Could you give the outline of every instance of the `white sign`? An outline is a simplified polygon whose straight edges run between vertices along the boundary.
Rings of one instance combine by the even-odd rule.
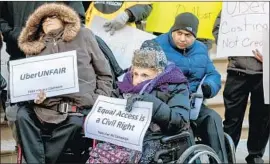
[[[263,45],[263,32],[265,29],[269,30],[269,2],[241,2],[223,2],[219,33],[217,51],[217,57],[238,56],[253,56],[252,50],[258,49],[261,52]]]
[[[105,32],[104,28],[103,27],[104,23],[108,20],[98,16],[94,16],[90,29],[94,32],[94,34],[100,37],[105,41],[112,51],[113,52],[118,63],[122,69],[130,68],[133,55],[135,49],[140,49],[140,48],[142,44],[145,40],[150,40],[156,37],[156,36],[146,32],[137,29],[129,26],[126,26],[122,29],[117,31],[111,36],[109,32]]]
[[[269,68],[270,70],[269,65],[269,29],[268,31],[264,31],[263,40],[264,45],[263,48],[262,52],[263,58],[263,80],[264,92],[264,96],[265,104],[269,104]]]
[[[27,100],[31,100],[35,99],[40,90],[44,90],[47,97],[79,92],[78,76],[77,65],[77,58],[76,51],[71,51],[67,52],[59,53],[47,55],[34,57],[12,61],[10,61],[10,90],[11,102],[18,102]]]
[[[99,96],[94,105],[91,111],[88,115],[85,122],[84,126],[85,132],[85,136],[91,138],[107,142],[135,150],[142,151],[143,141],[146,132],[150,124],[152,116],[152,102],[146,102],[138,101],[134,103],[132,111],[130,112],[125,111],[126,103],[127,100],[102,96]]]

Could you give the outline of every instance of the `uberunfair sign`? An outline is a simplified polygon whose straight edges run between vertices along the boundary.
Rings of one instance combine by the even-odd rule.
[[[49,70],[39,71],[35,73],[31,74],[27,73],[21,75],[20,78],[22,80],[32,79],[35,78],[47,76],[56,75],[64,73],[66,73],[66,68],[64,67],[62,68],[51,69]]]
[[[67,52],[59,53],[41,56],[34,57],[13,61],[10,62],[10,88],[11,102],[17,102],[35,99],[37,94],[42,90],[46,91],[46,96],[49,97],[66,94],[72,93],[79,92],[78,76],[77,59],[76,51],[69,51]]]

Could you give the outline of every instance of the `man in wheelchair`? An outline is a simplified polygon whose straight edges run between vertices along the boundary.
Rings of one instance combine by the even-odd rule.
[[[95,149],[102,149],[99,151],[106,151],[106,154],[112,154],[113,157],[119,158],[120,164],[124,161],[128,163],[149,163],[154,162],[154,157],[157,151],[169,146],[169,144],[160,142],[164,136],[176,135],[183,131],[188,131],[190,127],[189,124],[189,109],[190,111],[189,94],[187,80],[179,69],[172,63],[168,63],[165,55],[160,46],[154,41],[149,40],[143,43],[141,50],[135,50],[132,62],[132,66],[125,75],[123,81],[118,83],[118,88],[114,96],[127,99],[127,105],[126,110],[131,112],[133,103],[136,101],[142,101],[153,102],[153,106],[152,121],[144,138],[143,152],[138,154],[136,158],[123,159],[115,153],[123,150],[122,149],[118,151],[112,151],[118,147],[108,143],[100,143]],[[92,153],[97,151],[93,150],[90,154],[89,163],[104,163],[111,162],[110,157],[104,156],[101,153]],[[182,150],[187,149],[190,145],[190,141],[179,142],[178,140],[174,142],[177,145],[182,144]],[[133,152],[127,149],[122,152]],[[107,149],[102,146],[102,144],[106,145]],[[135,159],[134,161],[130,161],[130,159]],[[129,153],[132,154],[137,154],[135,153]]]
[[[88,29],[81,26],[80,20],[78,15],[74,10],[63,4],[49,3],[51,4],[45,4],[36,9],[28,19],[24,28],[18,40],[20,49],[29,57],[35,56],[48,55],[55,53],[77,50],[78,74],[80,92],[72,94],[62,95],[54,97],[46,98],[46,93],[41,91],[35,101],[19,103],[19,107],[17,115],[16,125],[20,144],[23,150],[23,155],[27,163],[56,163],[60,155],[65,148],[72,143],[73,148],[76,148],[78,142],[80,141],[84,117],[89,111],[99,95],[111,96],[112,88],[112,76],[110,67],[108,62],[104,55],[100,49],[93,33]]]
[[[167,57],[169,61],[174,62],[182,71],[187,78],[189,83],[189,89],[191,94],[196,93],[199,86],[202,80],[205,79],[202,83],[202,90],[204,98],[211,98],[217,95],[221,87],[221,76],[216,70],[213,64],[208,55],[208,51],[206,46],[201,42],[196,40],[197,31],[198,29],[199,21],[197,17],[191,13],[186,12],[178,15],[175,19],[174,24],[168,33],[163,34],[154,39],[161,46]],[[223,162],[227,163],[227,155],[225,147],[223,127],[222,124],[222,120],[218,113],[213,110],[208,108],[206,105],[202,104],[201,108],[199,112],[198,117],[194,122],[192,129],[196,135],[197,135],[201,138],[203,143],[208,145],[215,150],[219,157]]]

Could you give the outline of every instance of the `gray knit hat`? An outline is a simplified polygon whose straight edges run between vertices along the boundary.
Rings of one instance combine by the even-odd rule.
[[[178,30],[185,30],[193,34],[195,38],[197,35],[198,27],[199,25],[199,21],[197,17],[193,14],[188,12],[184,12],[186,13],[182,13],[178,15],[175,19],[174,25],[172,26],[171,30],[172,32]]]
[[[158,43],[153,40],[148,40],[144,41],[140,49],[141,50],[136,50],[133,57],[132,64],[134,66],[145,68],[151,68],[159,70],[164,70],[168,62],[165,54],[161,47],[160,47]]]

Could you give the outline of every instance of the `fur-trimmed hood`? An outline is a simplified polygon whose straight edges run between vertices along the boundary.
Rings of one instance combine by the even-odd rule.
[[[29,17],[24,28],[23,29],[18,39],[18,44],[20,49],[27,55],[36,55],[40,53],[45,47],[45,45],[44,40],[36,36],[41,36],[41,34],[37,34],[37,32],[41,33],[42,32],[38,29],[41,27],[41,21],[45,18],[49,16],[53,16],[56,15],[59,19],[63,21],[64,25],[63,37],[63,41],[68,42],[73,40],[79,32],[81,25],[80,19],[77,13],[71,8],[63,4],[55,3],[49,3],[41,6],[34,11]]]

